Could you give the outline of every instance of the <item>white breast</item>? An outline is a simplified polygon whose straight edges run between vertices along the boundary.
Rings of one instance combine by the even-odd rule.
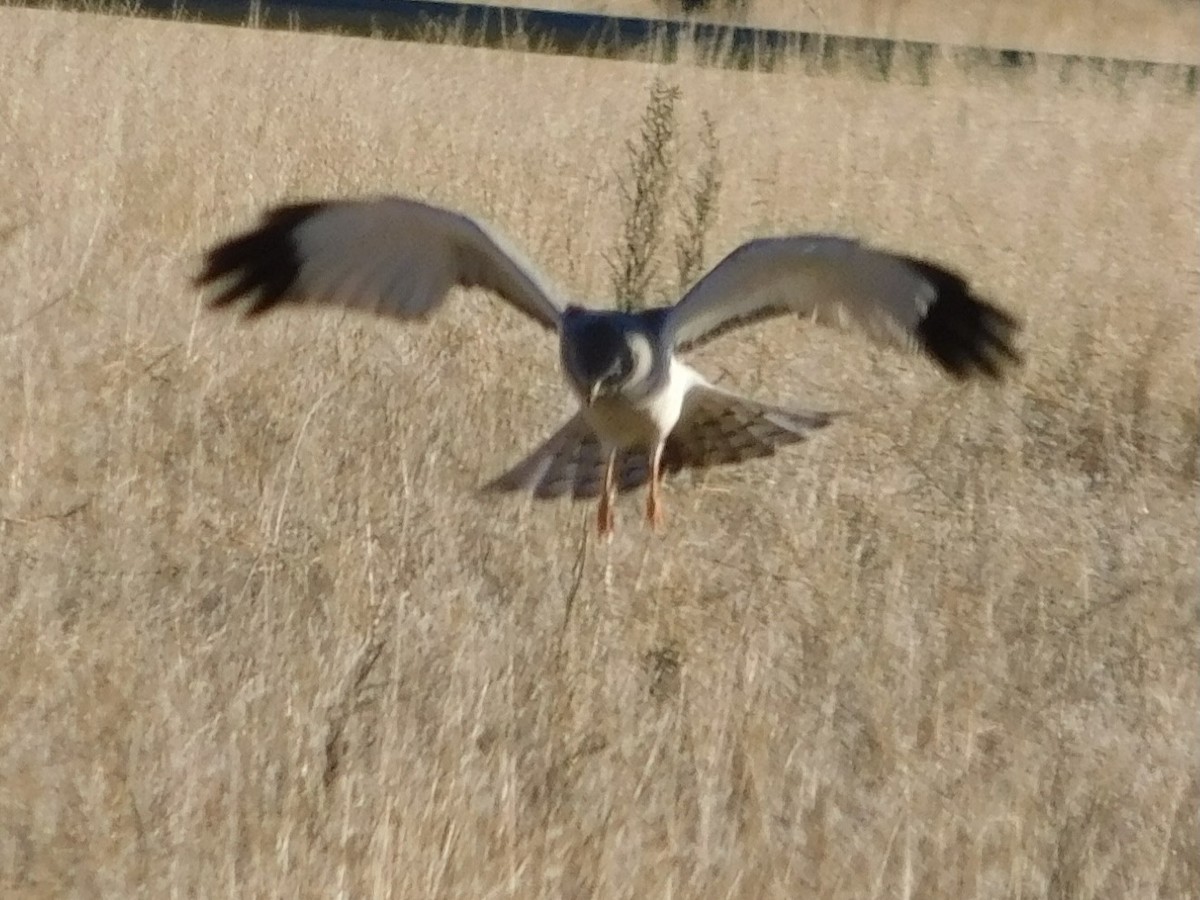
[[[673,358],[666,383],[657,391],[634,400],[619,395],[599,397],[593,405],[583,407],[584,416],[600,438],[608,444],[619,447],[649,449],[668,435],[679,420],[685,395],[692,385],[703,382],[702,376],[689,367]]]

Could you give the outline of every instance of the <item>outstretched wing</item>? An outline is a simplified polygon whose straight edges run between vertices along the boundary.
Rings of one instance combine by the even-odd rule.
[[[548,329],[557,329],[561,308],[544,279],[494,232],[467,215],[396,196],[371,199],[302,203],[268,209],[255,229],[239,234],[208,250],[201,273],[195,279],[197,286],[221,283],[210,305],[222,308],[248,296],[247,315],[257,315],[284,303],[315,303],[357,308],[403,319],[419,317],[435,309],[454,285],[489,289]]]
[[[667,469],[700,468],[774,455],[778,447],[800,442],[833,421],[835,414],[803,410],[792,410],[760,403],[737,394],[703,384],[691,388],[686,395],[680,419],[664,446],[663,461]]]
[[[797,314],[834,322],[850,320],[879,342],[923,350],[954,377],[962,378],[979,373],[994,378],[1002,376],[1005,366],[1021,361],[1012,341],[1020,326],[1010,314],[975,295],[960,274],[926,261],[876,250],[850,239],[815,234],[752,240],[731,253],[690,289],[668,314],[667,335],[680,350],[696,346],[739,326],[778,315]]]

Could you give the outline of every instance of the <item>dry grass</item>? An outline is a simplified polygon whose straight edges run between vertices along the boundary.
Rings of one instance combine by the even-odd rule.
[[[960,0],[951,4],[940,0],[709,0],[706,9],[693,14],[701,20],[736,22],[754,26],[947,43],[968,46],[982,46],[1192,63],[1200,62],[1200,8],[1194,0],[984,0]],[[682,16],[684,4],[678,0],[483,0],[499,5],[550,8],[633,16]]]
[[[753,233],[795,228],[847,230],[970,267],[983,287],[1028,318],[1028,367],[1002,390],[950,386],[924,365],[838,334],[788,324],[729,339],[699,361],[711,375],[743,361],[742,388],[856,413],[806,448],[668,487],[669,532],[651,536],[627,502],[611,548],[582,545],[590,508],[477,497],[473,489],[554,427],[568,407],[545,336],[475,293],[423,329],[321,314],[280,316],[251,329],[205,314],[186,282],[200,248],[284,196],[393,190],[466,207],[492,218],[576,294],[604,296],[610,275],[604,256],[620,235],[618,176],[655,68],[647,66],[0,9],[0,274],[7,299],[0,312],[0,892],[6,896],[785,897],[1180,897],[1198,892],[1197,455],[1197,202],[1200,144],[1193,101],[1171,93],[1065,90],[1050,76],[995,84],[942,71],[929,87],[679,69],[681,135],[698,135],[704,110],[714,120],[724,189],[709,247],[717,255]]]

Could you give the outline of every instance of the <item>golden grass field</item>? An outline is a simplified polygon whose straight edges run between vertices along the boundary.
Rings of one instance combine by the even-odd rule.
[[[951,4],[941,0],[708,0],[707,9],[693,14],[702,21],[734,21],[754,26],[905,39],[971,46],[984,46],[1194,63],[1200,60],[1200,10],[1194,0],[959,0]],[[482,0],[494,4],[649,17],[683,15],[683,4],[677,0]]]
[[[1146,79],[1121,91],[1034,72],[992,77],[942,67],[927,87],[790,73],[762,75],[10,9],[0,9],[0,374],[0,894],[6,897],[649,897],[1180,898],[1200,893],[1197,550],[1200,144],[1194,98]],[[768,399],[854,413],[813,441],[769,460],[668,482],[666,533],[643,528],[639,495],[622,501],[612,545],[591,542],[592,506],[479,496],[477,487],[541,441],[569,411],[550,338],[481,294],[461,293],[426,327],[301,311],[249,325],[207,312],[189,283],[202,249],[283,198],[392,190],[466,208],[492,220],[573,293],[606,301],[620,221],[619,180],[654,75],[681,85],[679,159],[687,174],[705,110],[714,118],[725,178],[708,262],[755,233],[834,229],[957,265],[1025,321],[1026,367],[1001,387],[953,385],[925,363],[831,330],[784,322],[724,339],[696,359],[702,371]]]

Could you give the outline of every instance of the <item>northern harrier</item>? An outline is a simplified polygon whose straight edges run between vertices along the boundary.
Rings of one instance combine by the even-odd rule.
[[[664,517],[659,485],[664,472],[772,456],[777,446],[799,442],[831,421],[829,414],[767,405],[716,387],[676,356],[743,324],[787,314],[853,321],[878,341],[923,350],[952,377],[1000,377],[1005,367],[1020,361],[1011,341],[1019,326],[1009,314],[974,295],[960,275],[933,263],[877,250],[845,237],[805,234],[752,240],[733,251],[673,305],[627,313],[566,304],[557,290],[488,226],[464,214],[396,196],[285,205],[267,211],[257,227],[210,249],[196,284],[220,283],[210,305],[222,308],[248,296],[247,317],[286,303],[315,303],[357,308],[402,319],[419,318],[437,308],[454,286],[486,288],[558,336],[561,367],[582,408],[539,448],[487,487],[498,491],[530,490],[535,497],[599,497],[598,530],[605,535],[614,529],[614,495],[649,482],[646,518],[657,527]]]

